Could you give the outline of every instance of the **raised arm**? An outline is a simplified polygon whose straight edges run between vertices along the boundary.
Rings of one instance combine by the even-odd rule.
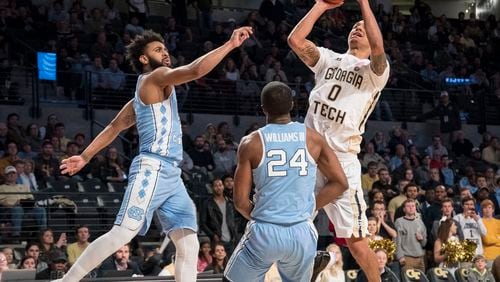
[[[288,43],[291,48],[305,64],[311,67],[315,66],[319,59],[320,54],[315,44],[306,38],[311,32],[315,23],[326,10],[335,8],[340,6],[344,3],[334,4],[329,4],[321,0],[317,0],[315,4],[311,9],[299,22],[293,29],[288,38]]]
[[[342,195],[348,188],[348,184],[347,179],[334,152],[329,146],[324,138],[318,133],[311,129],[308,129],[307,133],[308,145],[308,150],[316,160],[319,169],[327,179],[327,181],[316,197],[316,209],[320,209],[327,204],[334,201]]]
[[[190,64],[173,69],[165,67],[159,68],[152,72],[150,76],[146,78],[156,85],[163,87],[170,85],[179,85],[197,79],[206,75],[207,74],[225,58],[224,57],[234,49],[240,46],[253,32],[251,27],[241,27],[241,28],[234,30],[230,40],[218,48],[200,57],[191,63]]]
[[[243,138],[238,148],[237,159],[237,165],[234,178],[234,184],[233,199],[235,207],[240,214],[248,220],[250,220],[250,214],[253,208],[253,204],[249,199],[253,181],[252,176],[252,156],[262,155],[257,153],[255,148],[257,144],[260,144],[255,137],[259,137],[254,133]]]
[[[378,75],[382,75],[387,67],[387,63],[383,43],[383,38],[380,30],[374,15],[372,11],[368,0],[358,0],[364,22],[366,33],[371,50],[371,54],[370,57],[371,63],[370,65],[373,72]]]
[[[119,133],[135,124],[135,112],[133,106],[133,100],[130,100],[106,127],[91,143],[84,151],[81,155],[62,160],[60,168],[62,174],[69,173],[67,174],[73,175],[83,168],[96,154],[107,146],[117,137]]]

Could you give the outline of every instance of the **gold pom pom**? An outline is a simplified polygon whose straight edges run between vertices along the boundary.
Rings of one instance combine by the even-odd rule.
[[[388,260],[392,260],[395,252],[396,250],[396,246],[395,242],[389,239],[384,239],[380,240],[371,240],[369,243],[369,247],[373,250],[375,251],[380,249],[384,250],[387,254]]]
[[[471,262],[475,255],[477,244],[470,240],[465,240],[461,241],[449,241],[442,244],[441,254],[446,254],[445,262],[445,266],[451,266],[456,265],[461,262]]]

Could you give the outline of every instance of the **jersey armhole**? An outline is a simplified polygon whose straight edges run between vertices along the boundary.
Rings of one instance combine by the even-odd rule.
[[[265,151],[266,153],[265,145],[261,130],[257,130],[260,142],[261,142],[262,150],[261,161],[260,159],[259,163],[255,169],[259,168],[264,163],[265,157]]]

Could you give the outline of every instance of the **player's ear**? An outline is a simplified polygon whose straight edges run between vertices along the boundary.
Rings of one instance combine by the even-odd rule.
[[[139,57],[139,61],[143,64],[145,65],[148,64],[149,61],[147,56],[146,55],[142,55]]]

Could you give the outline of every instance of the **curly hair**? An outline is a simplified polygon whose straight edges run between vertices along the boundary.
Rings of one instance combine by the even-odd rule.
[[[127,45],[126,50],[127,50],[126,55],[126,59],[130,61],[130,63],[134,70],[138,73],[142,73],[143,66],[139,59],[141,55],[144,55],[144,50],[147,45],[152,42],[164,42],[163,37],[159,34],[151,30],[147,30],[140,34],[136,35],[129,45]]]

